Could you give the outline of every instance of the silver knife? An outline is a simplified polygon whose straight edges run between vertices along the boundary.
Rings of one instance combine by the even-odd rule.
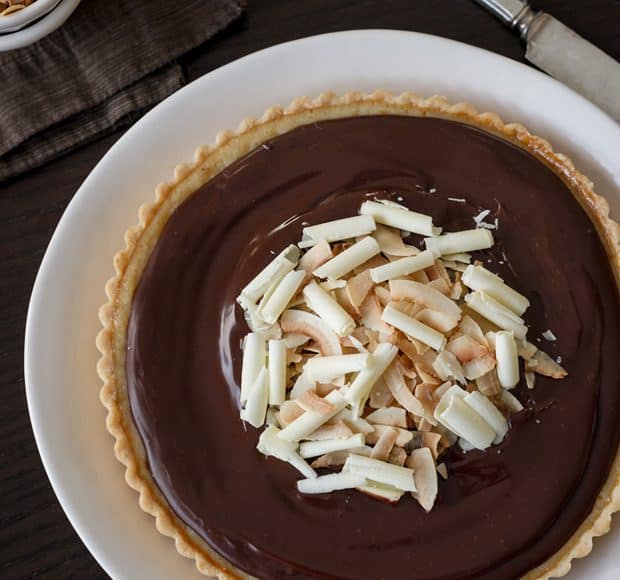
[[[518,32],[526,45],[526,58],[531,62],[558,80],[564,83],[600,107],[620,123],[620,64],[615,60],[556,19],[546,13],[534,11],[528,4],[519,0],[474,0],[479,4],[486,8],[510,28]]]

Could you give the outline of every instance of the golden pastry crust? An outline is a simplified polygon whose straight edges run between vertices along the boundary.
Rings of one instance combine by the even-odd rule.
[[[103,328],[97,336],[97,346],[102,355],[96,369],[104,384],[99,395],[108,412],[107,427],[116,440],[114,449],[117,458],[126,468],[125,478],[128,484],[139,493],[140,508],[155,517],[158,531],[174,539],[176,548],[181,555],[195,559],[197,568],[201,573],[223,579],[251,577],[233,566],[213,550],[174,514],[152,479],[146,464],[144,447],[132,419],[126,388],[125,365],[126,331],[133,295],[143,269],[162,230],[171,214],[186,198],[223,169],[267,140],[299,126],[321,120],[366,115],[389,114],[438,117],[470,124],[502,138],[528,151],[560,176],[594,223],[610,260],[618,286],[620,286],[620,226],[609,218],[608,202],[593,191],[592,183],[576,169],[570,159],[553,151],[548,142],[530,134],[521,124],[505,124],[495,113],[478,113],[471,105],[464,103],[451,105],[442,97],[436,96],[425,99],[409,92],[396,96],[382,90],[371,94],[350,93],[340,96],[327,92],[312,100],[304,97],[295,99],[287,108],[271,107],[259,120],[244,120],[236,132],[226,131],[218,135],[214,146],[200,148],[196,151],[194,164],[177,166],[173,181],[157,186],[155,202],[144,204],[139,211],[139,224],[125,232],[125,248],[114,257],[116,274],[106,285],[107,303],[101,307],[99,314]],[[561,550],[523,577],[528,580],[560,577],[569,572],[572,559],[586,556],[591,551],[593,538],[605,534],[610,528],[612,512],[620,510],[620,450],[590,514]]]

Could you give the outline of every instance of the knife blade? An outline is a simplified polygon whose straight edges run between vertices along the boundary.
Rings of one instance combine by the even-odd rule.
[[[500,19],[505,25],[519,33],[526,46],[526,59],[588,99],[605,111],[616,121],[620,121],[620,63],[592,44],[550,15],[541,11],[535,11],[526,3],[519,0],[474,0]]]

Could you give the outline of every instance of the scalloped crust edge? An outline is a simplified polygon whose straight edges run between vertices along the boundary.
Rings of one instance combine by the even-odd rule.
[[[236,132],[226,131],[219,133],[214,146],[197,148],[194,163],[176,166],[173,180],[157,186],[155,200],[139,208],[139,223],[125,232],[125,248],[117,253],[114,259],[116,275],[107,282],[105,289],[108,300],[100,309],[99,316],[103,329],[97,334],[96,343],[101,355],[96,370],[103,383],[99,396],[107,411],[106,427],[115,439],[114,451],[117,458],[126,468],[125,478],[130,487],[138,492],[140,509],[155,517],[157,531],[173,539],[178,552],[188,558],[194,558],[198,571],[221,580],[251,577],[225,560],[176,516],[153,481],[147,468],[144,447],[131,417],[124,378],[124,350],[127,317],[135,284],[161,230],[172,211],[201,184],[267,139],[314,120],[373,114],[398,114],[446,118],[475,126],[505,139],[528,151],[555,172],[566,184],[594,223],[610,260],[618,286],[620,286],[620,225],[610,219],[608,202],[594,192],[590,180],[578,171],[570,159],[553,151],[550,144],[542,138],[531,135],[522,125],[514,123],[505,124],[496,113],[479,113],[468,103],[449,104],[442,96],[423,98],[411,92],[395,95],[383,90],[370,94],[351,92],[340,96],[326,91],[313,100],[303,97],[295,98],[285,110],[279,106],[269,108],[260,119],[245,119]],[[556,578],[569,573],[573,559],[586,557],[592,549],[593,538],[608,533],[612,514],[620,509],[620,453],[619,449],[606,481],[598,496],[592,511],[569,540],[556,554],[524,576],[525,580]]]

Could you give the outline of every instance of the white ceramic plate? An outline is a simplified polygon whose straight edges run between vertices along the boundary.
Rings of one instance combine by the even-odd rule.
[[[0,52],[7,51],[23,47],[31,44],[39,40],[52,32],[62,25],[74,11],[80,2],[80,0],[60,0],[50,11],[41,18],[32,24],[18,26],[16,30],[5,34],[0,34]],[[39,0],[22,11],[25,13],[39,4]]]
[[[139,510],[136,494],[124,483],[124,470],[112,455],[112,439],[104,428],[105,413],[98,399],[100,383],[95,371],[98,354],[93,341],[99,329],[97,309],[105,301],[104,284],[113,273],[112,256],[122,245],[123,232],[137,221],[137,207],[153,197],[155,185],[170,178],[175,163],[192,160],[195,146],[212,142],[218,130],[236,127],[243,117],[258,116],[271,104],[287,104],[296,95],[315,95],[329,89],[339,92],[385,88],[393,91],[414,90],[423,95],[443,94],[453,101],[468,100],[480,109],[499,112],[506,120],[520,121],[574,159],[578,167],[595,180],[597,190],[613,201],[616,217],[620,216],[620,128],[598,109],[562,85],[528,67],[477,48],[431,36],[405,32],[375,30],[328,34],[279,45],[240,59],[193,82],[153,109],[117,142],[88,177],[68,207],[48,247],[33,290],[26,329],[25,360],[26,389],[33,428],[45,468],[67,516],[96,559],[114,579],[200,578],[192,563],[177,555],[171,542],[156,532],[152,518]],[[620,525],[609,535],[596,542],[593,556],[577,563],[571,579],[612,580],[620,576]]]

